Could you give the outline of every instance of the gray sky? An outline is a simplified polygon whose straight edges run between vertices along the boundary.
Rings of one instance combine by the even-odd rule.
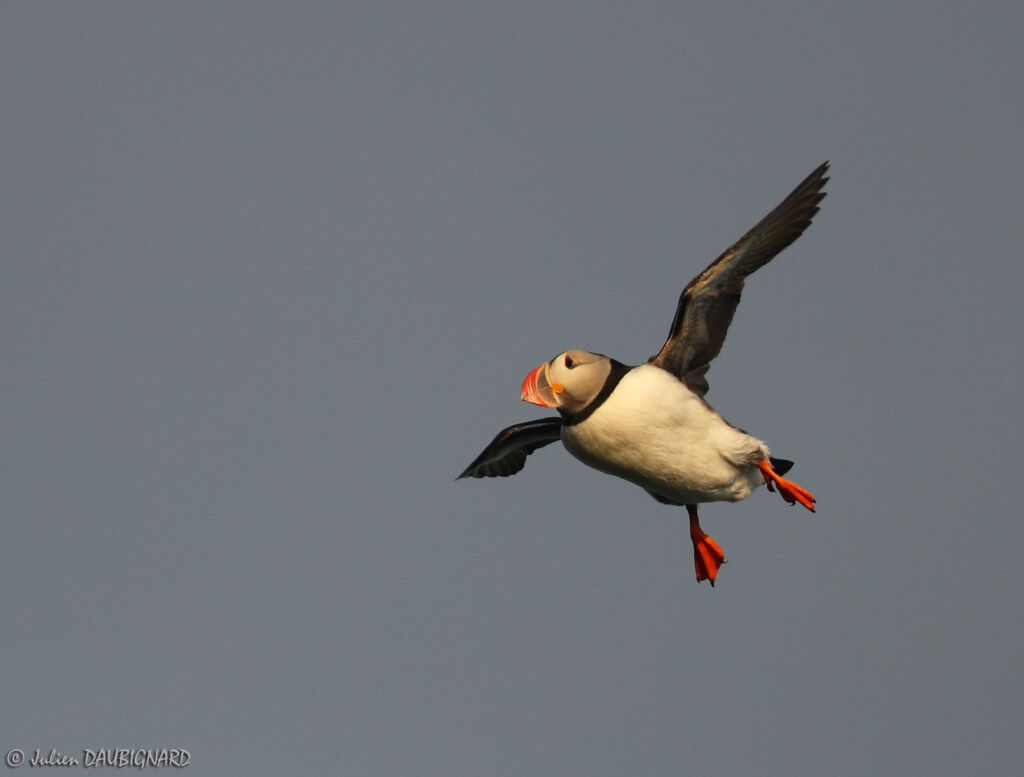
[[[72,753],[103,747],[187,747],[193,774],[494,775],[1013,774],[1022,764],[1024,537],[1019,499],[1022,377],[1024,14],[1019,3],[794,3],[756,10],[746,3],[368,4],[268,8],[197,3],[7,3],[0,15],[0,95],[4,107],[0,311],[3,474],[0,561],[2,660],[0,747]],[[555,446],[535,454],[521,474],[505,481],[452,481],[502,426],[541,415],[517,398],[522,377],[542,360],[575,346],[637,364],[661,347],[680,288],[825,158],[834,164],[823,211],[799,242],[751,279],[722,354],[709,372],[711,403],[797,465],[792,476],[820,499],[814,516],[761,490],[745,503],[706,505],[702,521],[729,557],[716,589],[696,585],[684,511],[658,505],[639,489],[589,470]]]

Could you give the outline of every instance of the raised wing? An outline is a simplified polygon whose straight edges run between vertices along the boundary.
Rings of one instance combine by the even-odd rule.
[[[740,298],[746,277],[765,264],[799,237],[809,225],[825,195],[822,189],[829,179],[825,175],[830,163],[826,162],[813,172],[781,203],[686,286],[681,294],[668,337],[662,349],[648,361],[678,376],[696,393],[702,396],[709,390],[705,376],[711,361],[719,353]]]
[[[483,451],[457,478],[504,477],[514,475],[523,469],[527,456],[537,449],[555,441],[560,438],[562,422],[558,416],[513,425],[502,430]]]

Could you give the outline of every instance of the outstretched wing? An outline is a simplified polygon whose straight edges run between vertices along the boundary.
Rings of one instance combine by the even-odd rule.
[[[648,361],[676,375],[693,391],[703,397],[709,387],[704,376],[713,358],[719,353],[740,298],[746,277],[765,264],[799,237],[809,225],[825,195],[822,189],[829,179],[825,175],[830,163],[826,162],[813,172],[781,203],[686,286],[680,297],[668,338],[659,352]]]
[[[559,439],[563,422],[558,416],[513,425],[502,430],[483,451],[457,478],[504,477],[514,475],[523,469],[527,456],[534,451]]]

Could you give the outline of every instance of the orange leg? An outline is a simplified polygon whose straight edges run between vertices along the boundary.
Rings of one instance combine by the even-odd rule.
[[[724,560],[724,553],[716,541],[701,530],[699,523],[696,505],[686,505],[690,523],[690,534],[694,549],[695,568],[697,581],[709,580],[713,588],[720,567]]]
[[[807,490],[775,473],[768,460],[763,460],[758,465],[765,479],[768,490],[773,492],[777,489],[781,497],[791,505],[798,502],[810,511],[815,512],[815,497]]]

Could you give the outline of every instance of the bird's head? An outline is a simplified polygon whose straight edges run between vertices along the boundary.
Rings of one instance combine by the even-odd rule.
[[[522,385],[521,398],[525,401],[545,407],[555,408],[565,415],[578,412],[596,398],[601,391],[612,369],[612,361],[609,357],[580,350],[569,350],[542,364],[528,374]]]

